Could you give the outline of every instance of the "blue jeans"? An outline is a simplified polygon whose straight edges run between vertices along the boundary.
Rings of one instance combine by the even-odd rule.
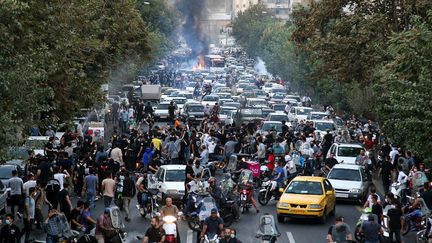
[[[148,198],[148,194],[144,192],[144,193],[141,194],[141,201],[140,203],[141,207],[145,207],[147,204]]]
[[[95,198],[95,194],[87,192],[85,194],[85,201],[90,203],[90,208],[93,209],[95,205],[94,204]]]

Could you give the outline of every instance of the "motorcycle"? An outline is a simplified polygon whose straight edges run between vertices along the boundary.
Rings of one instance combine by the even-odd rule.
[[[419,198],[420,202],[420,208],[418,209],[409,209],[409,207],[413,202],[416,199],[410,196],[407,196],[408,200],[409,198],[409,203],[403,208],[404,216],[404,222],[403,226],[401,230],[401,234],[404,236],[408,234],[411,231],[418,231],[422,230],[423,226],[426,225],[426,221],[429,216],[429,211],[422,198]]]
[[[262,184],[261,188],[259,191],[258,197],[258,201],[262,206],[267,205],[273,195],[277,200],[279,197],[279,192],[280,191],[276,190],[277,186],[277,184],[274,180],[266,178]]]
[[[165,233],[165,243],[176,243],[180,241],[177,238],[178,233],[177,235],[176,217],[175,217],[171,215],[168,215],[162,218],[163,222],[162,228],[164,229]],[[178,216],[182,216],[182,215],[181,211]]]
[[[125,227],[121,219],[120,209],[118,207],[114,206],[114,207],[109,208],[110,212],[110,215],[111,223],[116,232],[114,236],[110,238],[109,242],[116,243],[126,243],[127,237],[127,232],[123,230]]]
[[[214,199],[207,194],[205,195],[200,195],[202,199],[197,197],[195,204],[195,206],[196,210],[192,212],[189,216],[187,216],[188,225],[190,229],[196,231],[200,231],[201,229],[201,222],[203,222],[206,218],[210,216],[211,209],[216,208],[216,203]],[[204,197],[202,198],[202,196],[206,196]]]
[[[216,234],[206,234],[202,240],[201,239],[201,243],[219,243],[220,240],[218,235]]]
[[[368,221],[368,216],[372,213],[372,209],[368,207],[368,208],[363,209],[362,213],[358,221],[357,221],[355,230],[354,235],[355,239],[359,242],[363,242],[364,240],[364,235],[361,231],[363,224],[366,221]],[[376,215],[374,215],[376,218],[377,219]]]
[[[260,216],[258,229],[256,234],[256,238],[261,238],[262,242],[263,243],[272,243],[276,242],[277,238],[281,235],[275,223],[274,217],[273,216],[266,213],[265,215]]]
[[[248,170],[243,170],[240,175],[239,178],[240,198],[240,204],[242,213],[244,213],[249,210],[249,209],[252,205],[251,206],[250,190],[253,190],[253,176],[252,171]]]
[[[157,201],[162,198],[161,197],[158,189],[148,189],[148,198],[147,207],[141,207],[138,205],[137,205],[139,208],[140,214],[142,217],[146,217],[147,213],[150,213],[150,218],[155,217],[153,216],[158,216],[160,215],[159,211],[160,207]]]

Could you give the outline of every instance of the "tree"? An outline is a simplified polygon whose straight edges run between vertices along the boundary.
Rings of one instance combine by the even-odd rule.
[[[100,0],[80,1],[64,1],[42,0],[27,1],[19,0],[4,0],[0,6],[0,28],[3,33],[0,38],[0,90],[2,111],[0,115],[0,127],[2,143],[0,149],[19,142],[16,138],[20,133],[27,134],[27,130],[33,122],[39,122],[40,113],[48,115],[51,120],[67,121],[74,117],[80,108],[91,107],[104,99],[99,89],[102,83],[106,83],[113,69],[120,63],[129,62],[143,65],[150,57],[149,35],[146,26],[135,7],[135,2],[131,0],[104,1]]]
[[[397,144],[402,145],[414,151],[419,155],[431,161],[432,157],[429,150],[432,145],[430,138],[430,134],[432,134],[432,114],[431,110],[432,98],[432,88],[431,84],[432,76],[432,10],[429,10],[427,19],[418,16],[414,17],[413,28],[394,35],[390,41],[389,51],[390,61],[382,67],[379,73],[379,82],[375,85],[380,95],[377,105],[377,112],[385,130],[388,134]]]

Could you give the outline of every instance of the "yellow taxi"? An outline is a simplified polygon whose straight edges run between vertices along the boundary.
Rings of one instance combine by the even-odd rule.
[[[326,178],[309,176],[297,176],[288,185],[285,190],[281,190],[282,194],[277,204],[277,216],[278,222],[284,222],[284,218],[318,218],[321,223],[326,223],[328,215],[334,215],[335,213],[336,201],[335,192],[330,182]]]

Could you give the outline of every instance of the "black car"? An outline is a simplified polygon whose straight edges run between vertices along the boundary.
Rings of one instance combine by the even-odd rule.
[[[190,124],[199,124],[204,118],[204,107],[202,104],[198,103],[186,103],[183,107],[183,111],[182,115],[188,120],[189,120]]]

